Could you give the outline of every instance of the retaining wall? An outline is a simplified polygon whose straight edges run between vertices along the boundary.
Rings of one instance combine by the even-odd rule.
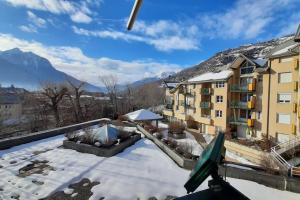
[[[141,139],[141,135],[139,133],[138,135],[134,135],[134,136],[119,144],[120,145],[115,145],[109,148],[103,148],[90,145],[86,144],[78,144],[72,141],[64,140],[63,142],[63,146],[66,148],[75,150],[82,153],[87,153],[92,154],[103,157],[110,157],[115,155],[121,152],[128,147],[132,145],[136,142]]]
[[[265,185],[265,186],[275,188],[281,190],[285,190],[293,192],[300,193],[300,179],[276,175],[269,174],[265,172],[246,169],[244,169],[232,167],[219,166],[219,174],[223,176],[225,176],[225,172],[227,177],[228,177],[247,180],[259,183]]]
[[[98,124],[100,122],[105,120],[103,119],[96,119],[98,120],[94,120],[77,124],[57,128],[28,134],[26,135],[18,136],[7,138],[0,140],[0,150],[6,149],[19,145],[47,138],[63,134],[67,132],[70,132],[74,131],[94,125]]]
[[[225,146],[227,150],[231,151],[240,156],[245,158],[250,161],[259,165],[261,164],[264,159],[264,158],[269,156],[269,153],[267,152],[257,150],[237,143],[226,140],[225,141]]]
[[[152,141],[164,152],[176,163],[181,167],[189,170],[193,169],[197,161],[190,159],[183,158],[183,157],[179,155],[175,152],[165,144],[161,141],[148,132],[142,127],[138,125],[137,126],[137,127],[146,137]]]

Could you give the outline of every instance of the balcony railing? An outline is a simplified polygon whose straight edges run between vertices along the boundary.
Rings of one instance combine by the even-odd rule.
[[[250,127],[253,127],[254,125],[254,119],[237,118],[236,118],[231,118],[229,123],[235,125],[242,125]]]
[[[230,108],[246,109],[254,109],[255,107],[255,102],[256,101],[252,100],[247,102],[236,101],[232,101],[230,104]]]
[[[173,105],[175,104],[167,104],[166,103],[165,108],[169,110],[173,110]]]
[[[230,90],[232,92],[254,92],[256,89],[256,80],[254,77],[251,81],[253,82],[251,83],[249,83],[245,85],[241,85],[235,84],[231,85]]]
[[[236,108],[243,109],[247,109],[247,102],[236,101],[232,101],[230,104],[230,108]]]
[[[200,102],[200,108],[204,108],[207,109],[211,108],[211,106],[210,102]]]
[[[234,84],[230,86],[230,91],[233,92],[248,92],[248,89],[247,85],[240,85]]]
[[[211,88],[201,88],[200,92],[202,96],[203,95],[211,95],[212,93],[212,92]]]

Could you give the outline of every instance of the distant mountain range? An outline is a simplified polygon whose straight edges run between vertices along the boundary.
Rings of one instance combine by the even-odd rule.
[[[79,83],[80,81],[73,77],[55,69],[49,61],[45,58],[39,56],[31,52],[24,52],[17,48],[5,51],[0,51],[0,84],[7,85],[11,85],[11,84],[31,90],[40,89],[41,84],[49,82],[59,83],[68,80],[72,81],[74,83]],[[105,89],[87,83],[85,86],[86,90],[95,92],[96,91],[102,91]]]
[[[80,81],[73,77],[55,69],[47,59],[39,56],[31,52],[24,52],[17,48],[6,51],[0,51],[0,84],[7,85],[13,84],[19,87],[23,87],[30,90],[34,89],[38,89],[42,82],[63,82],[67,79],[73,82],[78,82]],[[132,87],[139,87],[148,84],[164,80],[177,81],[181,81],[206,72],[216,72],[221,70],[228,69],[230,65],[235,59],[241,53],[251,58],[263,58],[276,46],[290,39],[292,39],[293,35],[283,37],[253,44],[243,45],[239,47],[225,50],[217,53],[210,58],[199,64],[183,70],[177,73],[171,72],[165,72],[160,75],[146,78],[134,82],[129,85]],[[105,91],[105,87],[98,87],[91,84],[87,84],[85,89],[91,92],[100,91]],[[118,85],[120,90],[125,89],[126,85]]]
[[[35,54],[31,52],[24,52],[17,48],[5,51],[0,51],[0,84],[8,86],[9,85],[13,85],[24,88],[30,90],[35,90],[40,88],[41,84],[49,82],[60,83],[69,80],[75,83],[79,83],[79,80],[63,72],[56,70],[52,65],[47,59]],[[150,77],[139,80],[131,83],[130,86],[133,87],[138,87],[148,83],[151,83],[159,80],[163,78],[166,78],[170,75],[174,74],[174,72],[165,72],[158,76]],[[103,87],[99,87],[88,83],[84,86],[86,90],[92,92],[104,92],[106,89]],[[127,86],[123,85],[118,85],[120,90],[124,89]]]

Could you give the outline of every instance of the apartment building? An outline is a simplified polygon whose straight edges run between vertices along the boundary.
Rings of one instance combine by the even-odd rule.
[[[294,40],[290,40],[277,47],[272,51],[268,57],[269,61],[270,73],[269,72],[270,80],[269,87],[270,92],[269,109],[269,121],[268,128],[269,136],[279,142],[283,142],[288,140],[299,134],[300,130],[299,118],[300,116],[300,109],[299,105],[300,101],[299,82],[300,73],[299,70],[299,53],[296,51],[300,45],[293,41]]]
[[[186,81],[182,82],[172,89],[167,92],[168,98],[173,100],[171,106],[168,106],[168,108],[173,108],[172,113],[165,110],[164,113],[165,116],[172,120],[179,120],[183,122],[193,119],[198,125],[200,132],[213,134],[217,131],[224,131],[228,130],[229,126],[227,119],[229,115],[227,108],[228,100],[228,85],[227,80],[232,76],[233,72],[232,70],[226,70],[216,73],[207,73],[197,76]]]
[[[260,139],[265,136],[270,138],[278,142],[282,142],[292,138],[300,133],[300,103],[299,80],[300,76],[299,67],[299,45],[292,40],[290,40],[273,49],[266,59],[254,59],[241,54],[236,59],[231,65],[229,69],[216,73],[209,72],[180,83],[176,87],[169,89],[166,93],[168,101],[167,109],[164,111],[164,115],[172,120],[179,120],[185,122],[189,119],[193,119],[198,125],[199,132],[213,134],[217,131],[225,131],[242,138],[253,138]]]

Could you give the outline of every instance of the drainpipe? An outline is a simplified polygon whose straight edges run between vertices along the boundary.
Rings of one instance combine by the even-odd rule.
[[[271,61],[269,61],[270,63],[269,71],[268,76],[269,80],[268,78],[268,95],[267,110],[267,128],[266,135],[269,140],[269,126],[270,122],[269,124],[270,118],[269,120],[270,112],[270,97],[271,81]]]

